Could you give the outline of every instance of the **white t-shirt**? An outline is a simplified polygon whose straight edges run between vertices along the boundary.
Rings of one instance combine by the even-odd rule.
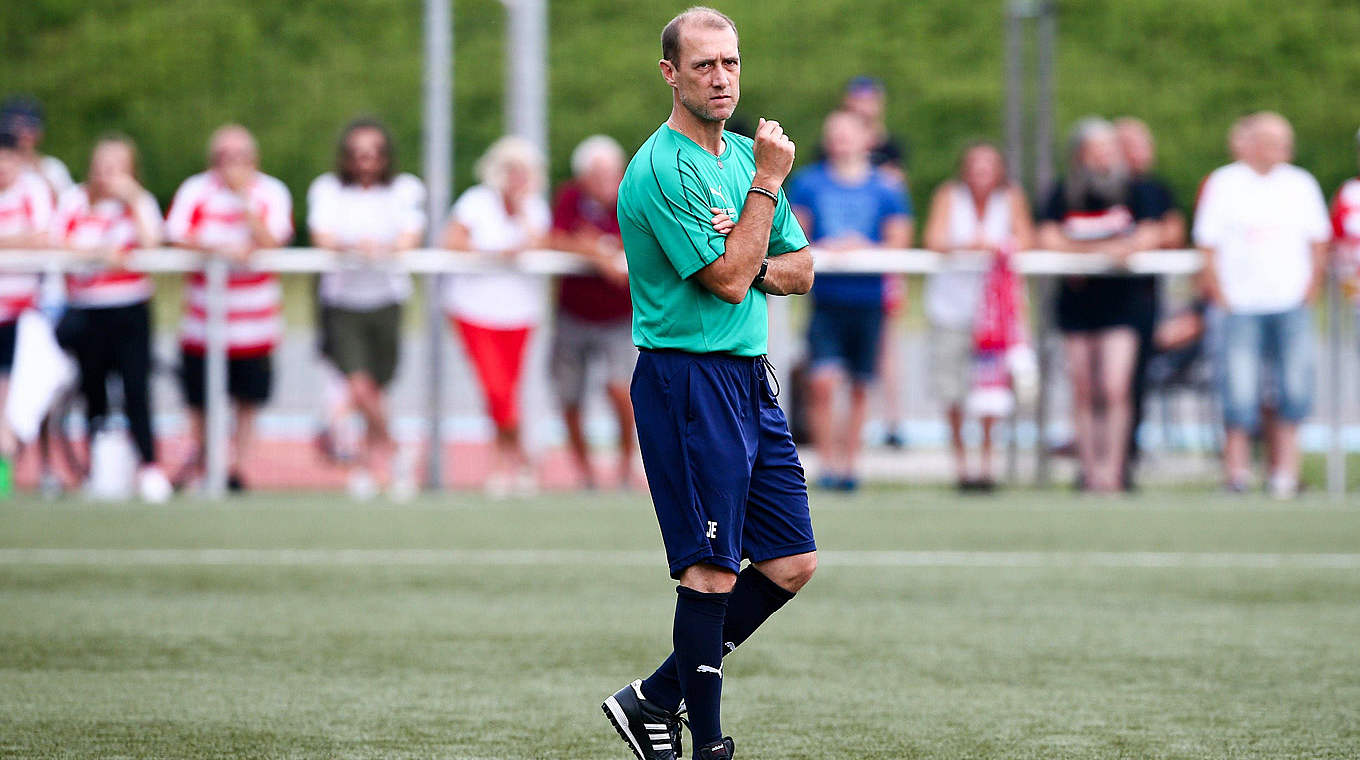
[[[511,272],[454,276],[446,278],[443,301],[446,310],[450,315],[481,326],[506,329],[533,326],[540,320],[544,309],[545,289],[543,278]],[[523,247],[533,236],[547,233],[551,222],[551,212],[546,201],[538,196],[533,197],[517,217],[509,216],[500,193],[484,185],[477,185],[463,193],[451,209],[451,217],[469,229],[471,249],[479,251],[496,251]]]
[[[1236,313],[1277,313],[1295,308],[1303,303],[1313,272],[1311,244],[1327,241],[1331,235],[1331,226],[1323,193],[1312,175],[1295,165],[1279,164],[1263,175],[1241,161],[1215,170],[1206,181],[1195,213],[1194,238],[1198,246],[1214,249],[1215,272],[1230,310]]]
[[[39,157],[39,171],[51,189],[54,197],[58,197],[75,185],[69,171],[64,163],[59,159],[53,156],[48,155]]]
[[[341,246],[356,246],[365,240],[386,244],[394,244],[401,235],[424,232],[427,218],[424,212],[425,190],[420,180],[409,174],[400,174],[389,184],[365,188],[357,184],[343,185],[335,174],[327,173],[317,178],[308,189],[308,227],[313,231],[333,236]],[[374,310],[405,301],[411,294],[411,280],[407,273],[354,261],[338,270],[324,273],[321,278],[319,295],[324,304],[350,310]]]

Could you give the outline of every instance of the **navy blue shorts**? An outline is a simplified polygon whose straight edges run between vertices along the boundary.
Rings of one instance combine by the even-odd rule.
[[[805,476],[784,415],[774,398],[763,362],[759,359],[642,350],[632,378],[631,393],[642,456],[673,579],[696,563],[708,563],[737,572],[743,558],[756,562],[815,551]]]
[[[881,305],[865,306],[848,306],[815,304],[808,328],[809,359],[813,371],[831,366],[842,369],[856,382],[865,383],[873,381],[876,377],[884,313]]]

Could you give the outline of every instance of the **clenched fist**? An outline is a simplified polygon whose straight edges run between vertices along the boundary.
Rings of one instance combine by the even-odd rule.
[[[791,171],[795,155],[795,144],[785,133],[777,121],[761,118],[754,137],[754,158],[756,166],[756,175],[754,183],[771,190],[777,190]]]

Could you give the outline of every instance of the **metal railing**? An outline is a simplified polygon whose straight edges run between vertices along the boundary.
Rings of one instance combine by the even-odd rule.
[[[230,267],[226,259],[181,249],[165,248],[134,251],[127,261],[128,269],[150,273],[205,272],[208,292],[207,336],[205,354],[208,383],[206,398],[205,489],[210,497],[224,494],[227,475],[228,420],[225,290]],[[1198,250],[1150,250],[1132,255],[1119,267],[1111,256],[1035,250],[1016,253],[1011,262],[1018,273],[1028,278],[1049,278],[1068,275],[1146,274],[1184,276],[1199,272],[1204,261]],[[587,271],[578,256],[563,251],[537,250],[522,252],[510,262],[496,254],[418,248],[404,253],[384,265],[394,271],[431,275],[485,273],[509,269],[534,275],[547,276]],[[1326,352],[1327,402],[1324,413],[1330,434],[1327,459],[1327,483],[1330,494],[1343,498],[1346,488],[1346,467],[1341,414],[1345,380],[1342,358],[1343,300],[1338,278],[1330,274],[1325,292],[1327,319]],[[872,250],[824,254],[816,259],[817,272],[904,274],[928,274],[945,269],[946,255],[923,249]],[[248,268],[279,273],[318,273],[360,266],[374,266],[355,257],[321,249],[285,248],[256,251]],[[1034,411],[1038,438],[1038,478],[1042,484],[1047,478],[1048,403],[1044,397],[1052,370],[1042,349],[1052,329],[1046,307],[1030,309],[1040,358],[1040,399]],[[6,251],[0,257],[0,271],[59,273],[97,268],[81,255],[61,250]],[[948,266],[953,269],[986,268],[988,254],[948,254]],[[438,425],[431,425],[431,448],[438,448]],[[443,330],[435,316],[427,329]]]

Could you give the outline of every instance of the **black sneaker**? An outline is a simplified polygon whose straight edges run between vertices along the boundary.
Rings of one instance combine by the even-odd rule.
[[[708,747],[700,748],[697,755],[698,760],[731,760],[734,754],[734,740],[730,737],[725,737],[721,742]]]
[[[641,692],[641,680],[636,680],[605,700],[601,706],[604,713],[620,736],[628,745],[638,760],[678,760],[683,757],[681,720],[678,716],[646,700]],[[718,758],[727,758],[731,755],[714,755]]]

